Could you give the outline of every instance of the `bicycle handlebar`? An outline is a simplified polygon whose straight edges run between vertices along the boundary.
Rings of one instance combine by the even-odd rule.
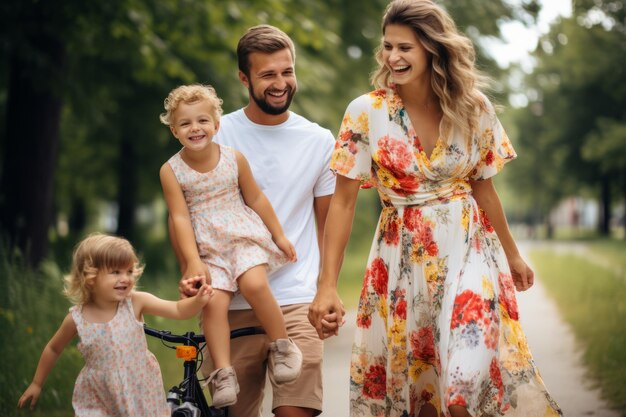
[[[145,334],[173,343],[185,343],[189,341],[197,344],[206,342],[203,334],[196,334],[193,332],[188,332],[182,335],[173,334],[167,330],[160,330],[151,328],[144,324],[144,330]],[[230,337],[232,339],[244,336],[263,334],[265,334],[265,330],[260,327],[246,327],[243,328],[231,330]]]

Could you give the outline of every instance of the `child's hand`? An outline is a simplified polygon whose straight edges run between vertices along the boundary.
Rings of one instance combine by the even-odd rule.
[[[185,298],[193,296],[197,294],[199,288],[206,283],[210,285],[211,280],[207,265],[203,263],[200,259],[198,259],[189,263],[179,283],[179,291],[181,295],[181,298]]]
[[[275,243],[288,258],[291,263],[297,261],[297,256],[294,245],[289,241],[285,235],[275,239]]]
[[[205,283],[201,285],[201,287],[197,290],[197,294],[194,297],[195,300],[203,306],[207,304],[209,300],[212,296],[214,292],[212,287]]]
[[[41,392],[42,387],[35,383],[31,383],[24,393],[20,398],[18,402],[18,408],[22,408],[27,404],[29,400],[31,400],[30,409],[33,410],[36,404]]]

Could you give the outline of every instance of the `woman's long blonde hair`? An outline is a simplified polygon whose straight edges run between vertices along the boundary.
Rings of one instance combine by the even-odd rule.
[[[486,89],[490,80],[475,68],[475,51],[471,40],[458,31],[454,22],[447,12],[430,0],[394,0],[387,6],[382,21],[383,36],[386,28],[389,24],[404,25],[410,27],[431,57],[431,85],[440,102],[443,113],[441,137],[448,140],[454,130],[459,130],[468,141],[478,126],[479,110],[485,108],[486,104],[481,90]],[[383,39],[375,54],[379,67],[372,73],[371,82],[377,88],[391,88],[393,84],[390,70],[383,60]]]
[[[91,301],[91,288],[100,270],[111,270],[132,268],[133,285],[143,272],[143,267],[140,263],[134,249],[128,240],[118,237],[97,233],[88,236],[77,245],[74,252],[71,273],[64,278],[64,293],[74,304],[83,304]]]

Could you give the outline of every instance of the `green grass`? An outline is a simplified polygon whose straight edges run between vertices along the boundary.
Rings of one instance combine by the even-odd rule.
[[[626,415],[626,278],[615,273],[613,266],[624,262],[621,254],[626,253],[625,242],[599,242],[590,243],[589,255],[581,255],[557,253],[547,250],[532,250],[531,259],[549,294],[555,301],[565,321],[571,325],[577,339],[583,348],[583,359],[589,370],[591,377],[600,386],[603,396],[617,409]],[[594,260],[594,253],[601,253],[607,257],[610,269]]]
[[[76,378],[82,364],[82,360],[75,346],[68,347],[49,376],[40,399],[35,413],[17,410],[17,401],[31,381],[41,353],[46,343],[58,328],[70,305],[60,294],[62,286],[62,276],[54,264],[48,263],[39,272],[34,272],[21,265],[20,259],[8,259],[4,255],[0,259],[0,283],[3,289],[0,296],[0,354],[3,359],[0,363],[0,389],[3,393],[0,397],[0,408],[3,416],[20,415],[39,416],[61,416],[72,415],[71,400],[73,385],[68,383]]]

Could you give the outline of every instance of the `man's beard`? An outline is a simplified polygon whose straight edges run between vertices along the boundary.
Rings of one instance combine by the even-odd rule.
[[[287,100],[285,104],[280,107],[276,107],[271,105],[265,100],[264,96],[258,98],[254,93],[254,87],[251,82],[249,85],[249,93],[252,98],[259,108],[265,113],[271,115],[279,115],[287,111],[290,105],[292,100],[295,93],[294,89],[289,85],[286,86],[287,94]]]

